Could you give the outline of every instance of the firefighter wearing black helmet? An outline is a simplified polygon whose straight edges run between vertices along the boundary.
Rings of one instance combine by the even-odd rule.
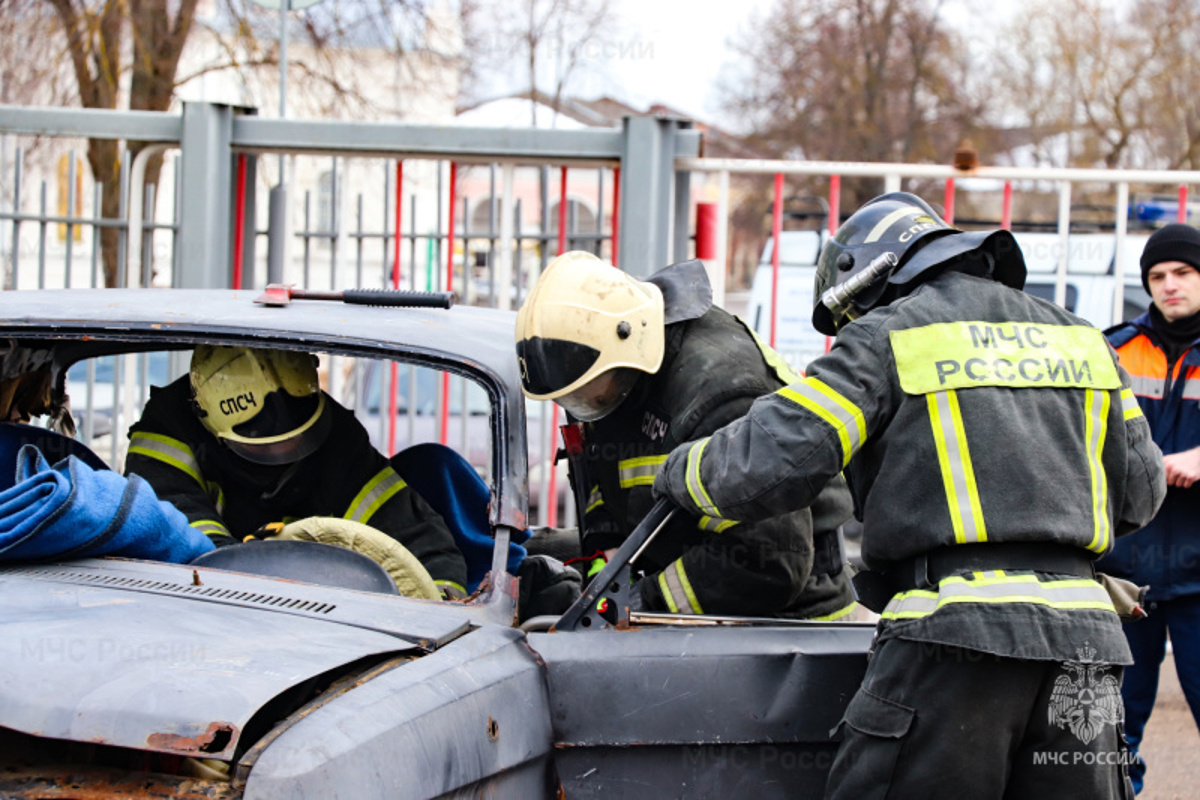
[[[1023,293],[1024,261],[1012,236],[1004,231],[965,233],[948,226],[927,204],[911,194],[891,193],[869,202],[846,221],[820,254],[813,323],[837,339],[832,351],[810,364],[806,378],[756,402],[744,419],[673,451],[657,477],[654,491],[712,519],[742,522],[771,517],[807,503],[826,479],[844,469],[864,528],[862,556],[870,568],[859,599],[875,596],[881,617],[867,674],[835,734],[841,743],[830,774],[827,797],[1022,798],[1127,796],[1119,682],[1129,655],[1113,598],[1092,571],[1092,561],[1110,550],[1114,539],[1149,522],[1165,494],[1162,461],[1122,369],[1100,332],[1061,308]]]
[[[320,389],[314,356],[306,353],[256,348],[202,345],[194,349],[189,374],[165,387],[154,389],[139,421],[131,428],[126,470],[148,480],[161,498],[170,501],[219,546],[239,542],[268,525],[311,517],[335,517],[362,523],[400,542],[422,563],[445,596],[465,597],[466,565],[444,521],[370,443],[366,432],[353,414]]]
[[[715,430],[744,413],[756,397],[769,393],[798,378],[781,358],[758,340],[739,320],[713,304],[710,285],[702,264],[696,260],[668,267],[641,281],[587,253],[571,252],[558,257],[541,276],[517,316],[516,343],[525,394],[535,400],[556,400],[572,417],[565,430],[572,483],[580,512],[583,553],[597,558],[592,568],[602,566],[603,554],[617,548],[651,508],[650,487],[658,467],[676,444]],[[664,613],[841,618],[856,610],[836,531],[851,512],[848,492],[839,476],[816,504],[752,525],[728,525],[701,515],[679,519],[659,535],[636,564],[646,575],[636,586],[634,604],[644,610]]]

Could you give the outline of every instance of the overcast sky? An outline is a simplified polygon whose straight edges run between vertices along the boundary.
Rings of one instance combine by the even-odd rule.
[[[613,43],[593,49],[597,69],[572,81],[572,87],[582,96],[608,94],[636,106],[665,103],[702,119],[714,120],[718,112],[714,87],[718,72],[729,63],[732,55],[726,47],[727,39],[740,27],[748,27],[751,11],[765,12],[774,0],[613,0],[613,7],[619,17],[620,30]]]
[[[594,68],[571,78],[569,93],[589,98],[607,94],[641,108],[655,102],[666,103],[702,120],[729,123],[720,119],[715,86],[719,72],[731,66],[733,54],[727,47],[728,40],[740,30],[749,30],[752,15],[765,16],[776,0],[611,0],[619,21],[614,43],[593,47],[589,53]],[[980,18],[999,5],[983,0],[944,0],[943,15],[969,34],[981,34],[992,27]]]

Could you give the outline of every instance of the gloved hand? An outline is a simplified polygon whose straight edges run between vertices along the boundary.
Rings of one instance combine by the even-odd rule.
[[[537,527],[532,529],[530,537],[522,544],[529,554],[545,555],[553,557],[568,564],[582,555],[579,529],[575,527],[565,528]]]
[[[519,581],[518,610],[519,623],[534,617],[545,615],[561,615],[580,597],[582,590],[582,578],[578,572],[557,559],[542,555],[529,555],[522,561],[517,574]]]
[[[1129,581],[1102,573],[1097,573],[1096,579],[1107,592],[1119,617],[1123,622],[1127,622],[1145,618],[1149,615],[1145,608],[1145,600],[1149,586],[1139,586]]]

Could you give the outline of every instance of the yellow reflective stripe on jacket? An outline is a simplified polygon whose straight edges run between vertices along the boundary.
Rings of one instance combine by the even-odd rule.
[[[217,520],[198,520],[189,522],[190,526],[209,536],[227,536],[231,535],[229,531],[221,521]]]
[[[1086,579],[1076,579],[1040,581],[1032,574],[985,577],[976,572],[973,580],[958,576],[943,579],[937,590],[913,590],[895,595],[881,614],[882,619],[914,619],[928,616],[949,605],[961,603],[1013,604],[1035,604],[1063,610],[1084,609],[1116,612],[1107,593],[1097,582]]]
[[[394,469],[389,466],[384,468],[369,481],[354,499],[345,513],[343,518],[366,524],[378,509],[392,497],[405,488],[407,484]]]
[[[618,462],[618,473],[621,489],[627,489],[638,485],[649,486],[653,484],[661,466],[667,460],[667,453],[662,455],[648,456],[622,460]]]
[[[694,593],[681,560],[677,560],[660,572],[658,582],[660,590],[669,609],[672,613],[683,614],[700,614],[704,613]]]
[[[810,377],[790,386],[778,390],[778,394],[812,412],[834,429],[839,437],[843,453],[842,467],[846,465],[852,456],[861,446],[866,437],[865,419],[860,409],[820,380]]]
[[[844,607],[828,614],[806,618],[812,621],[835,621],[847,617],[856,611],[858,607],[858,603],[853,601]]]
[[[592,487],[587,500],[587,506],[584,513],[586,514],[591,512],[601,506],[605,504],[599,486],[597,485]]]
[[[182,441],[160,434],[145,432],[135,432],[130,437],[131,442],[128,452],[157,460],[182,471],[192,477],[203,488],[207,490],[200,466],[189,446]]]
[[[964,426],[956,391],[931,393],[926,395],[932,430],[945,491],[949,514],[957,543],[987,542],[987,533]]]
[[[750,334],[756,343],[766,364],[772,369],[778,379],[785,384],[792,384],[803,380],[803,375],[795,370],[781,355],[767,344],[751,326],[743,322],[743,326]]]
[[[1085,434],[1092,494],[1092,510],[1094,525],[1094,535],[1087,549],[1103,554],[1107,550],[1109,542],[1109,525],[1107,477],[1102,458],[1107,432],[1107,419],[1110,406],[1110,393],[1105,391],[1087,390],[1086,397]]]
[[[697,527],[702,530],[713,533],[720,533],[740,523],[736,520],[732,520],[715,518],[705,515],[701,515],[697,522]]]
[[[700,475],[700,468],[703,452],[709,441],[709,436],[697,441],[689,448],[686,466],[686,483],[691,499],[698,509],[704,514],[711,517],[720,518],[720,513],[712,501],[703,485]]]
[[[1127,421],[1143,416],[1143,413],[1132,388],[1121,390],[1120,397],[1122,403],[1123,415],[1124,420]]]
[[[888,332],[902,389],[912,396],[938,391],[981,387],[1082,388],[1114,390],[1120,388],[1121,382],[1108,345],[1101,332],[1093,327],[1019,322],[992,323],[977,320],[936,324]]]

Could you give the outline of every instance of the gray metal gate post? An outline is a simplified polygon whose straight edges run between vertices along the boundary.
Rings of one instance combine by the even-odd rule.
[[[686,255],[688,172],[675,173],[675,158],[699,156],[698,137],[683,140],[678,134],[692,125],[689,121],[660,117],[625,117],[621,158],[621,176],[619,221],[618,266],[632,275],[643,277]],[[675,207],[676,196],[686,209],[681,215]]]
[[[234,189],[233,161],[231,148],[234,107],[220,104],[184,102],[183,106],[180,167],[181,195],[178,245],[181,253],[181,268],[174,276],[173,285],[179,288],[228,288],[231,284],[231,215],[229,205]]]

